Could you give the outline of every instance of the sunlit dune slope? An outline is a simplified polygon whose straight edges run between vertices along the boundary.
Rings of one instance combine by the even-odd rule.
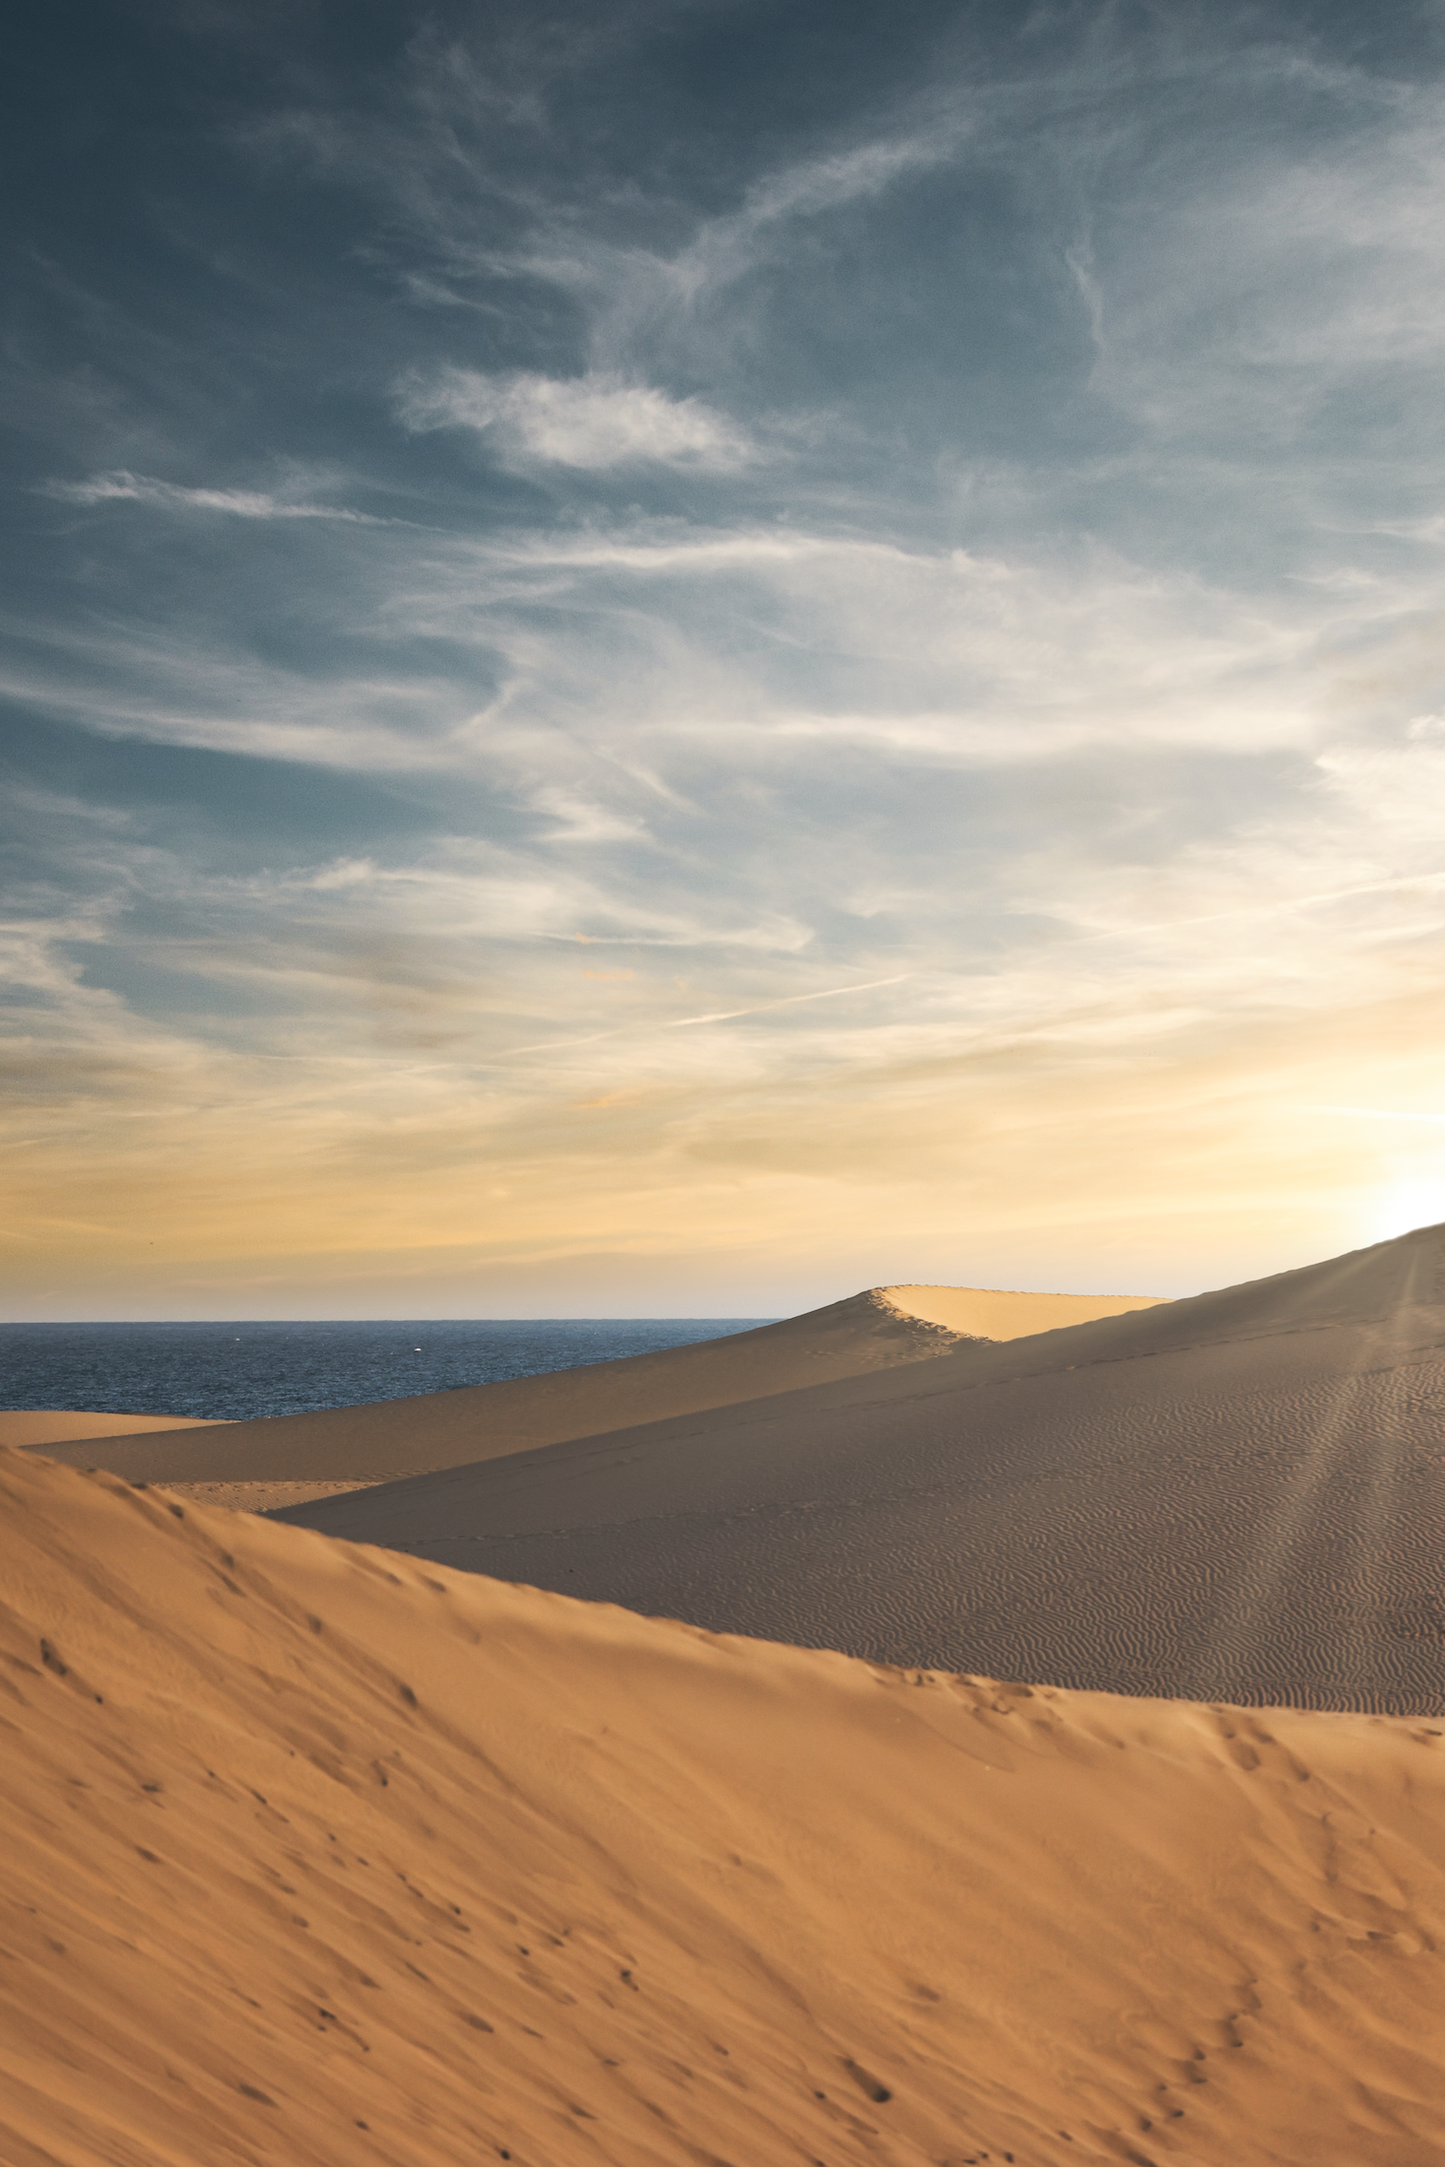
[[[885,1287],[876,1291],[901,1313],[966,1337],[1006,1342],[1050,1330],[1165,1304],[1165,1297],[1099,1296],[988,1290],[936,1285],[909,1284]]]
[[[101,1463],[133,1479],[209,1485],[266,1484],[266,1497],[227,1491],[228,1502],[271,1503],[285,1495],[277,1485],[347,1486],[504,1455],[603,1430],[673,1417],[936,1357],[979,1328],[965,1321],[947,1324],[909,1312],[890,1296],[950,1291],[962,1298],[961,1319],[970,1315],[969,1300],[985,1304],[991,1320],[1025,1329],[1037,1296],[971,1296],[969,1290],[873,1290],[798,1317],[721,1339],[561,1372],[356,1407],[228,1424],[223,1432],[182,1438],[102,1438],[95,1428],[76,1433],[85,1444],[54,1453],[74,1464]]]
[[[520,2167],[1014,2162],[1023,2167],[1090,2161],[1434,2167],[1445,2140],[1445,1744],[1434,1725],[1120,1701],[886,1672],[825,1654],[722,1639],[168,1500],[11,1452],[0,1456],[0,1676],[3,1938],[0,1972],[0,2155],[10,2167],[266,2162],[268,2167],[469,2167],[507,2156]]]
[[[227,1425],[185,1417],[88,1412],[78,1413],[72,1410],[0,1410],[0,1446],[33,1447],[47,1450],[69,1441],[133,1436],[137,1433],[172,1432],[178,1430],[211,1430]]]
[[[1003,1344],[962,1344],[929,1362],[396,1484],[295,1512],[306,1523],[444,1562],[709,1626],[894,1662],[1020,1676],[1087,1689],[1445,1714],[1445,1229],[1434,1228],[1296,1273]]]

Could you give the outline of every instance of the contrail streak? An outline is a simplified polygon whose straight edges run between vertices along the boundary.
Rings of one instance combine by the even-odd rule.
[[[642,1032],[692,1027],[764,1013],[784,1007],[878,989],[902,983],[912,977],[914,973],[904,973],[890,978],[786,997],[733,1011],[712,1012],[655,1024],[624,1026],[567,1039],[546,1041],[508,1049],[491,1058],[501,1060],[599,1042]]]
[[[886,987],[904,982],[914,974],[907,973],[886,979],[783,998],[735,1011],[715,1012],[674,1020],[661,1027],[669,1029],[681,1028],[749,1016],[788,1006]]]

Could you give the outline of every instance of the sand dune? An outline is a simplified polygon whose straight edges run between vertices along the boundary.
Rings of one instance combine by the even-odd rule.
[[[5,1845],[0,1848],[0,2155],[10,2167],[268,2162],[268,2167],[468,2167],[503,2158],[523,2167],[751,2167],[1188,2162],[1195,2167],[1428,2167],[1445,2139],[1445,1739],[1440,1728],[1389,1720],[1159,1705],[891,1672],[828,1655],[725,1639],[200,1509],[11,1452],[0,1456]]]
[[[1445,1715],[1445,1229],[1434,1228],[1299,1272],[1000,1345],[962,1344],[929,1361],[381,1487],[293,1513],[306,1524],[442,1562],[707,1626],[903,1664],[1019,1676],[1085,1689]]]
[[[41,1448],[47,1450],[74,1440],[108,1439],[181,1430],[209,1430],[226,1425],[183,1416],[123,1414],[66,1410],[0,1410],[0,1446]]]
[[[252,1509],[513,1453],[601,1431],[670,1418],[934,1358],[980,1332],[985,1315],[999,1339],[1038,1329],[1039,1303],[1069,1305],[1069,1315],[1106,1314],[1149,1297],[1086,1297],[995,1294],[963,1289],[880,1288],[779,1323],[712,1341],[561,1372],[344,1409],[229,1424],[223,1436],[144,1440],[87,1433],[85,1449],[49,1448],[72,1464],[99,1462],[132,1479],[185,1484],[199,1500],[243,1505]],[[952,1298],[948,1321],[908,1307],[915,1295]]]

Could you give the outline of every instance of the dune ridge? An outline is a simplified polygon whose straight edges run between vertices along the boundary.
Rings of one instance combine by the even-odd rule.
[[[222,1437],[104,1436],[90,1429],[79,1446],[50,1441],[51,1455],[74,1464],[102,1463],[132,1479],[182,1484],[200,1501],[263,1509],[555,1443],[929,1360],[981,1336],[977,1318],[986,1315],[1001,1339],[1036,1329],[1042,1301],[1053,1314],[1108,1313],[1133,1298],[1001,1295],[971,1289],[872,1289],[804,1315],[711,1341],[564,1371],[341,1409],[231,1423]],[[953,1295],[951,1322],[915,1312],[907,1297]]]
[[[430,1475],[286,1511],[292,1520],[429,1559],[705,1626],[903,1665],[1024,1677],[1091,1691],[1445,1716],[1445,1607],[1438,1578],[1445,1531],[1445,1228],[1438,1227],[1261,1281],[1001,1343],[961,1342],[934,1359]]]
[[[363,1549],[0,1452],[4,1963],[0,1965],[0,2152],[9,2167],[211,2161],[441,2167],[509,2157],[517,2167],[971,2163],[1426,2167],[1445,2141],[1445,1735],[1402,1721],[1136,1702],[884,1669],[826,1654],[731,1640]]]

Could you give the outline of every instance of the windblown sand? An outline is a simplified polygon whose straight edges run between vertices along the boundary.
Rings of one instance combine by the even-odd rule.
[[[727,2167],[1195,2162],[1195,2167],[1434,2167],[1445,2148],[1445,1745],[1441,1726],[1367,1717],[1240,1711],[989,1685],[711,1635],[200,1508],[13,1452],[0,1455],[3,1494],[0,2154],[8,2167],[365,2166],[729,2163]]]
[[[171,1484],[167,1486],[173,1494],[183,1499],[232,1511],[265,1513],[345,1495],[371,1485],[355,1482],[204,1482]]]

